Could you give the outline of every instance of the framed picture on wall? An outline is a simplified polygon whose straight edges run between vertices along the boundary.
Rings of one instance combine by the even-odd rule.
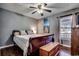
[[[50,28],[48,19],[46,18],[44,18],[44,28],[43,26],[44,30],[44,33],[49,33],[50,32]]]
[[[44,26],[44,33],[49,33],[49,26]]]

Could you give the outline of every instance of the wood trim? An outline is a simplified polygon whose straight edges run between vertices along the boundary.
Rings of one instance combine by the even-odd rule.
[[[41,36],[32,38],[29,39],[34,39],[42,37],[54,36],[54,34],[50,34],[48,35]]]

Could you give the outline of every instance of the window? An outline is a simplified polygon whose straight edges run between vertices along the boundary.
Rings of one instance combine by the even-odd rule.
[[[61,44],[67,45],[71,45],[71,32],[72,20],[72,16],[66,16],[68,17],[64,17],[60,19],[60,40]]]

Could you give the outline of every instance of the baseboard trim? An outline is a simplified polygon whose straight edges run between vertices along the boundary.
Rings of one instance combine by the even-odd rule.
[[[65,45],[63,44],[59,44],[62,46],[66,47],[71,48],[71,46]]]

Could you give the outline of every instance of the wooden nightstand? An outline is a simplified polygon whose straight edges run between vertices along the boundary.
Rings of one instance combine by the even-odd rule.
[[[8,52],[7,48],[9,48],[13,46],[14,46],[14,44],[10,44],[10,45],[1,46],[0,49],[0,56],[4,56],[2,55],[6,53],[7,50]]]
[[[1,55],[1,49],[0,51],[0,57]]]
[[[58,54],[60,49],[59,50],[60,46],[58,42],[53,42],[55,43],[51,42],[41,47],[40,48],[40,52],[39,50],[40,56],[54,56]]]

